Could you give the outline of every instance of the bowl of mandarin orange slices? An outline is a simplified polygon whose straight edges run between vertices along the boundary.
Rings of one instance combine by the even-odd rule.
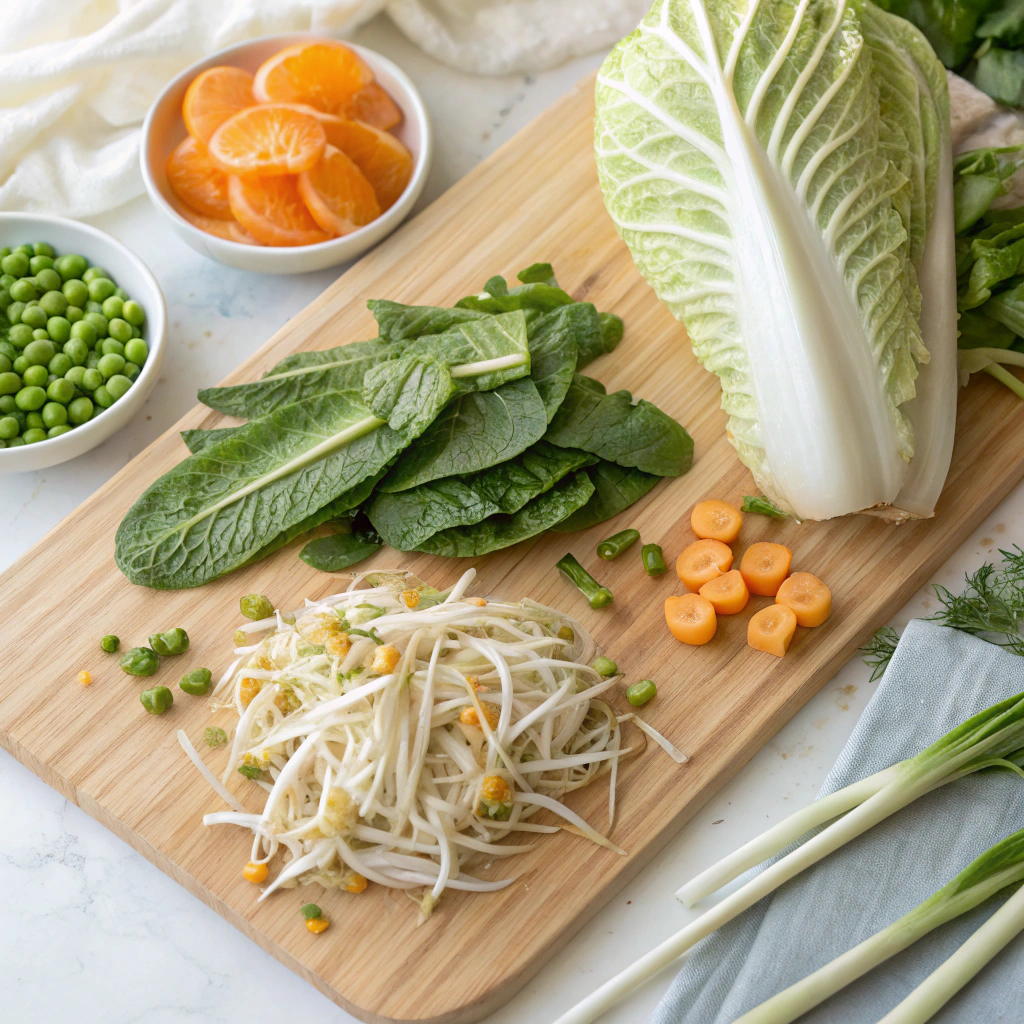
[[[286,274],[318,270],[355,259],[395,229],[410,212],[425,183],[432,151],[431,128],[421,96],[406,75],[393,62],[361,46],[302,34],[288,34],[249,41],[221,51],[181,72],[158,97],[144,122],[141,157],[143,177],[149,196],[179,236],[193,249],[225,264],[252,272]]]

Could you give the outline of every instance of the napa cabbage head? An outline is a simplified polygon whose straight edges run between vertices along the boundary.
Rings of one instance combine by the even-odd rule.
[[[637,266],[672,312],[685,323],[697,358],[721,380],[729,438],[766,495],[801,518],[821,519],[866,509],[895,507],[916,515],[930,515],[949,467],[956,403],[956,325],[948,98],[944,71],[918,30],[863,0],[657,0],[639,28],[619,43],[600,68],[596,92],[596,156],[605,203]]]

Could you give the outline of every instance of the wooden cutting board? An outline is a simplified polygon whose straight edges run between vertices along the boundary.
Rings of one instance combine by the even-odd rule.
[[[478,560],[478,594],[535,598],[581,617],[631,681],[650,676],[660,691],[643,715],[691,756],[679,767],[652,743],[620,772],[619,817],[612,838],[630,853],[625,859],[569,833],[539,837],[533,851],[499,866],[518,880],[502,892],[485,895],[448,892],[428,924],[420,928],[408,897],[372,886],[362,895],[286,890],[257,905],[257,890],[240,877],[251,843],[247,833],[227,827],[203,828],[201,816],[222,806],[177,747],[175,730],[184,728],[219,775],[227,755],[198,743],[206,724],[231,725],[231,716],[177,690],[173,710],[160,717],[146,715],[136,697],[142,686],[99,649],[99,637],[113,631],[130,647],[155,630],[183,625],[193,639],[189,655],[166,662],[152,682],[172,685],[189,666],[208,665],[218,676],[229,660],[240,595],[258,589],[283,608],[336,590],[338,581],[303,564],[295,545],[244,571],[191,592],[154,592],[128,584],[113,564],[113,536],[119,520],[144,487],[186,455],[178,429],[221,425],[219,416],[197,407],[59,525],[0,579],[0,741],[13,755],[334,1001],[365,1021],[476,1022],[504,1002],[607,902],[938,567],[1024,475],[1024,404],[982,374],[960,396],[956,452],[936,518],[897,527],[867,516],[801,525],[748,516],[737,550],[758,539],[780,540],[794,551],[794,567],[817,573],[832,587],[836,609],[826,627],[800,631],[782,661],[744,646],[749,611],[720,621],[717,638],[704,648],[685,648],[668,634],[661,609],[665,597],[683,590],[673,572],[652,580],[642,572],[637,549],[612,564],[596,559],[595,542],[627,524],[662,545],[670,562],[692,538],[687,522],[693,502],[709,496],[738,502],[754,485],[726,441],[717,383],[691,355],[685,334],[641,279],[602,206],[591,153],[592,85],[587,81],[351,270],[288,324],[228,380],[250,380],[293,350],[322,348],[375,335],[367,298],[449,305],[490,277],[548,259],[571,294],[623,315],[627,332],[620,348],[589,370],[609,385],[652,400],[687,426],[696,441],[696,462],[687,476],[663,484],[617,520],[578,535],[554,534]],[[612,607],[593,612],[553,567],[568,549],[616,593]],[[441,588],[454,582],[468,562],[382,551],[374,559],[379,566],[406,566]],[[601,781],[569,802],[599,828],[606,823],[607,782]],[[297,910],[311,897],[335,923],[321,938],[309,935]],[[231,788],[254,810],[260,794],[239,774]],[[88,689],[74,681],[82,668],[96,678]]]

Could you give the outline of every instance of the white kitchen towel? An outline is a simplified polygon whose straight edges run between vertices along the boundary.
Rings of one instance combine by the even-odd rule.
[[[932,894],[989,847],[1024,826],[1024,785],[1013,773],[990,771],[972,775],[923,797],[815,865],[696,946],[654,1015],[654,1024],[731,1024],[741,1015],[882,929]],[[1024,691],[1024,658],[959,631],[916,619],[908,625],[889,667],[821,791],[828,794],[917,753],[968,718],[1003,699]],[[946,959],[992,914],[1004,897],[998,897],[939,928],[799,1019],[801,1024],[875,1024]],[[1024,937],[1017,938],[933,1018],[934,1024],[1018,1024],[1024,1017]]]
[[[297,29],[343,36],[386,7],[405,33],[437,58],[468,71],[493,74],[538,70],[583,52],[609,46],[638,22],[649,0],[394,0],[389,6],[386,0],[0,0],[0,209],[82,216],[112,208],[143,192],[137,156],[141,121],[161,87],[184,67],[218,49],[247,38]]]

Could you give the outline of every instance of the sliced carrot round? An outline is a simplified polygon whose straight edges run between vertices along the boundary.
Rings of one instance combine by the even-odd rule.
[[[182,108],[183,118],[189,134],[206,145],[216,129],[226,120],[243,109],[257,103],[252,91],[253,77],[248,71],[232,66],[217,66],[200,73],[190,84],[185,95]]]
[[[797,624],[796,616],[791,609],[783,605],[775,604],[762,609],[753,615],[748,624],[748,645],[757,650],[781,657],[787,652]]]
[[[285,105],[252,106],[232,116],[216,130],[210,140],[209,151],[211,158],[229,173],[262,176],[302,173],[315,165],[323,154],[326,143],[324,130],[317,118]]]
[[[361,58],[350,48],[338,42],[323,40],[315,42],[302,43],[284,49],[267,60],[257,71],[253,86],[255,97],[263,103],[290,102],[306,103],[329,113],[341,114],[354,95],[373,81],[373,73]]]
[[[390,130],[401,122],[403,114],[392,98],[378,83],[374,81],[360,89],[348,100],[340,112],[344,117],[364,122],[384,131]]]
[[[310,214],[299,193],[295,176],[284,176],[260,178],[231,176],[229,180],[229,198],[232,210],[241,226],[262,244],[277,246],[297,246],[323,242],[334,236],[323,231]]]
[[[695,505],[691,513],[691,528],[697,537],[717,540],[728,544],[734,542],[738,535],[742,524],[742,514],[735,507],[724,501],[712,499],[700,502]]]
[[[249,234],[233,216],[226,218],[215,218],[202,215],[178,200],[172,196],[172,205],[176,212],[192,225],[207,233],[226,240],[249,245],[259,245],[262,244]]]
[[[757,542],[748,548],[741,559],[740,570],[751,594],[763,596],[775,596],[783,582],[789,574],[792,557],[791,551],[783,545],[769,542]]]
[[[676,570],[680,578],[690,591],[697,593],[704,584],[728,571],[732,565],[733,557],[731,549],[726,545],[716,540],[704,539],[691,544],[681,552],[677,559]]]
[[[329,118],[331,123],[322,122],[329,144],[344,152],[356,165],[373,188],[382,211],[389,209],[406,188],[411,177],[413,161],[410,153],[400,141],[390,134],[358,121]]]
[[[739,570],[733,569],[702,585],[697,593],[712,603],[718,615],[732,615],[742,611],[748,602],[750,595],[746,584]]]
[[[375,219],[380,213],[380,207],[373,188],[353,161],[344,153],[329,144],[325,150],[323,157],[314,168],[298,177],[297,184],[299,194],[316,223],[324,230],[338,236],[347,234]]]
[[[172,152],[166,164],[166,173],[169,186],[180,200],[197,212],[211,218],[229,219],[233,216],[229,205],[227,175],[216,166],[209,157],[204,146],[191,136],[187,136]]]
[[[697,646],[707,643],[714,637],[717,629],[716,611],[710,600],[697,594],[691,593],[680,596],[672,596],[665,600],[665,614],[668,627],[676,639],[687,644]]]
[[[795,613],[797,624],[807,627],[817,627],[828,619],[831,613],[832,599],[830,589],[815,575],[805,572],[795,572],[782,583],[776,595],[776,602],[789,608]]]

